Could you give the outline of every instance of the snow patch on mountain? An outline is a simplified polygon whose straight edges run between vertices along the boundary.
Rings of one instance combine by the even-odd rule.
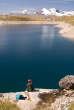
[[[74,11],[62,11],[55,9],[57,8],[52,8],[46,9],[48,8],[43,8],[40,10],[32,9],[26,10],[26,9],[20,12],[21,14],[26,15],[36,15],[37,13],[37,15],[50,16],[74,16]]]
[[[46,16],[50,15],[59,16],[74,16],[74,11],[64,11],[56,10],[55,8],[45,9],[47,8],[42,8],[41,10],[41,14]]]
[[[42,9],[41,10],[41,14],[46,15],[51,15],[51,12],[45,8],[44,8]]]
[[[28,14],[28,10],[24,10],[23,9],[22,14]]]

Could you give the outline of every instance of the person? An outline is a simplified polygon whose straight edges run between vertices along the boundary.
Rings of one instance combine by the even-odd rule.
[[[32,80],[28,80],[27,89],[28,92],[32,92],[34,89],[32,82]]]

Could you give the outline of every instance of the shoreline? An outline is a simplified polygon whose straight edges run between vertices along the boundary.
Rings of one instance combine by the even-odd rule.
[[[60,28],[59,33],[59,34],[63,35],[61,36],[70,40],[74,40],[74,26],[73,26],[70,24],[63,22],[49,21],[0,21],[0,26],[11,25],[19,25],[32,24],[48,24],[55,25],[55,27]]]
[[[0,100],[5,101],[6,101],[6,100],[11,102],[17,105],[20,109],[21,110],[36,110],[36,107],[39,105],[37,104],[43,100],[38,96],[41,94],[45,96],[46,98],[46,95],[50,94],[51,97],[51,94],[56,96],[57,94],[56,100],[52,100],[51,105],[47,105],[47,103],[42,102],[45,104],[46,104],[46,106],[53,109],[54,110],[62,110],[61,106],[63,103],[63,108],[67,108],[65,109],[68,110],[68,109],[70,106],[73,101],[74,103],[74,90],[65,90],[65,88],[62,92],[60,91],[58,90],[60,89],[35,89],[38,91],[30,92],[25,91],[21,92],[17,92],[3,93],[3,96],[5,96],[1,98],[0,96]],[[23,100],[16,100],[16,96],[17,94],[22,95],[23,97],[27,97]],[[53,96],[52,98],[54,98]],[[41,108],[40,110],[42,110]]]
[[[30,92],[24,91],[18,92],[14,92],[4,93],[0,93],[4,96],[2,97],[0,97],[0,100],[8,100],[13,103],[17,103],[16,104],[20,109],[21,110],[33,110],[37,107],[36,106],[41,99],[39,98],[39,94],[42,93],[49,93],[54,91],[55,90],[57,89],[35,89],[38,91]],[[28,98],[23,99],[25,100],[20,100],[16,101],[16,96],[17,94],[21,95]]]
[[[59,32],[62,36],[62,37],[66,38],[70,40],[74,40],[74,26],[73,26],[70,24],[62,22],[55,22],[57,23],[56,27],[60,28]]]
[[[46,21],[0,21],[0,25],[16,25],[29,24],[54,24],[52,22]]]

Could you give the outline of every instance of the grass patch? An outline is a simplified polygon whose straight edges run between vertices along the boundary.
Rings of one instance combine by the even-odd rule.
[[[5,21],[44,21],[44,18],[36,17],[26,17],[14,16],[4,15],[0,15],[0,20]]]
[[[74,103],[73,101],[68,110],[74,110]]]
[[[60,21],[63,22],[61,21],[68,23],[72,25],[74,25],[74,16],[67,16],[57,17],[53,16],[55,17],[51,17],[50,20],[53,21]]]
[[[0,110],[21,110],[15,105],[17,104],[14,104],[8,101],[0,101]]]
[[[43,93],[39,94],[39,98],[42,100],[37,104],[37,106],[35,110],[53,110],[49,107],[51,107],[51,104],[55,102],[56,98],[58,98],[60,96],[64,95],[64,92],[61,90],[55,90],[50,93]]]
[[[40,107],[38,107],[34,110],[51,110],[53,109],[43,106],[45,107],[42,106]]]

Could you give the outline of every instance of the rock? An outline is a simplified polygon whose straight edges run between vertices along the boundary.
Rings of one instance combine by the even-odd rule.
[[[0,94],[0,97],[3,97],[3,94]]]
[[[68,110],[68,109],[70,106],[73,101],[74,103],[74,97],[69,98],[71,97],[62,96],[60,97],[58,97],[55,101],[55,102],[51,104],[52,109],[55,110]]]
[[[66,76],[59,81],[59,84],[60,88],[69,90],[70,89],[74,89],[74,75],[68,75]]]

